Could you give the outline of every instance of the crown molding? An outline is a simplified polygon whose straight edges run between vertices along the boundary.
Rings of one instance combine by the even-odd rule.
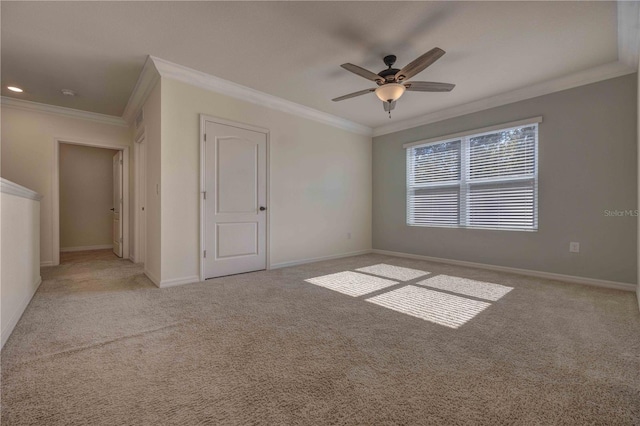
[[[352,132],[368,136],[372,135],[373,129],[346,119],[286,100],[224,79],[155,57],[150,57],[159,73],[163,77],[183,82],[206,90],[215,92],[248,102],[298,116]]]
[[[616,61],[555,79],[507,92],[501,94],[445,109],[417,117],[374,128],[373,135],[375,137],[441,121],[452,118],[485,110],[536,97],[593,83],[634,73],[634,69],[620,62]]]
[[[159,73],[155,66],[151,56],[147,56],[146,60],[135,86],[124,109],[123,118],[127,123],[132,123],[144,104],[148,96],[160,77]]]
[[[632,68],[637,70],[640,53],[640,2],[636,1],[624,1],[618,0],[617,5],[618,17],[617,15],[618,31],[618,57],[619,61]]]
[[[120,117],[68,108],[64,107],[40,103],[2,96],[1,103],[3,107],[7,107],[24,110],[36,112],[53,114],[97,122],[105,124],[114,125],[124,127],[128,127],[127,123]]]

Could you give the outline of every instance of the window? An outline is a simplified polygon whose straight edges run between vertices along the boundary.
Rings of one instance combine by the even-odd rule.
[[[405,144],[407,152],[407,224],[413,226],[453,227],[516,230],[537,230],[537,154],[539,118],[524,121],[431,140]]]

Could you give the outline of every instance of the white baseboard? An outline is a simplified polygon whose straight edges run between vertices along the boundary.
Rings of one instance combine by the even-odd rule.
[[[106,244],[108,245],[98,245],[86,246],[66,247],[62,247],[60,248],[60,252],[67,252],[88,251],[95,250],[112,249],[114,245],[110,244]]]
[[[164,288],[182,285],[186,284],[190,284],[200,282],[199,276],[195,275],[186,277],[160,281],[159,288]]]
[[[369,254],[373,251],[369,249],[359,251],[327,256],[322,257],[305,259],[287,262],[283,262],[270,265],[269,269],[276,269],[294,266],[311,263],[342,258],[360,255]]]
[[[385,250],[373,249],[372,252],[378,254],[415,259],[461,266],[511,273],[522,275],[587,285],[628,291],[636,291],[636,285],[634,284],[611,281],[582,277],[539,271],[508,267],[479,263],[449,259],[426,256]]]
[[[157,278],[149,271],[145,268],[144,271],[144,273],[152,282],[154,284],[158,287],[160,287],[160,280]]]
[[[43,261],[40,263],[40,267],[46,267],[53,266],[53,261]]]
[[[149,271],[145,269],[144,273],[156,286],[160,288],[164,288],[194,283],[200,282],[199,276],[195,275],[186,277],[172,279],[166,280],[161,280],[156,277]]]
[[[3,328],[0,333],[0,348],[2,348],[6,342],[13,331],[19,320],[29,304],[34,295],[38,289],[42,282],[41,276],[37,276],[39,277],[34,285],[34,290],[23,299],[19,304],[15,312],[9,320],[7,324],[3,324]]]

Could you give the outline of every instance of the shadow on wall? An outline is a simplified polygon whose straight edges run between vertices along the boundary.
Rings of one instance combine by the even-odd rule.
[[[432,274],[430,272],[385,264],[378,264],[371,266],[308,279],[306,282],[351,296],[361,298],[368,302],[434,323],[455,329],[463,325],[480,313],[491,306],[491,302],[497,301],[512,290],[512,287],[452,276]]]

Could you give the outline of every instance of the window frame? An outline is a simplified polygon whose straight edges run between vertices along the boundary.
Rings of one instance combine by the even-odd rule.
[[[539,180],[538,172],[539,162],[538,154],[539,150],[539,125],[542,121],[542,116],[533,118],[507,123],[409,143],[402,145],[406,150],[406,161],[405,165],[406,179],[406,200],[405,204],[406,212],[406,225],[412,227],[443,228],[485,230],[532,232],[537,232],[539,228],[538,212],[539,204],[538,198]],[[529,175],[470,179],[470,154],[471,138],[528,127],[535,127],[533,174]],[[532,181],[533,189],[533,224],[530,228],[498,226],[498,227],[470,225],[467,209],[469,194],[471,185],[491,185],[506,184]],[[414,149],[460,141],[460,161],[459,180],[438,182],[416,185],[411,184],[415,168],[412,163]],[[412,223],[412,194],[421,189],[439,189],[458,188],[458,219],[457,224],[420,224]]]

